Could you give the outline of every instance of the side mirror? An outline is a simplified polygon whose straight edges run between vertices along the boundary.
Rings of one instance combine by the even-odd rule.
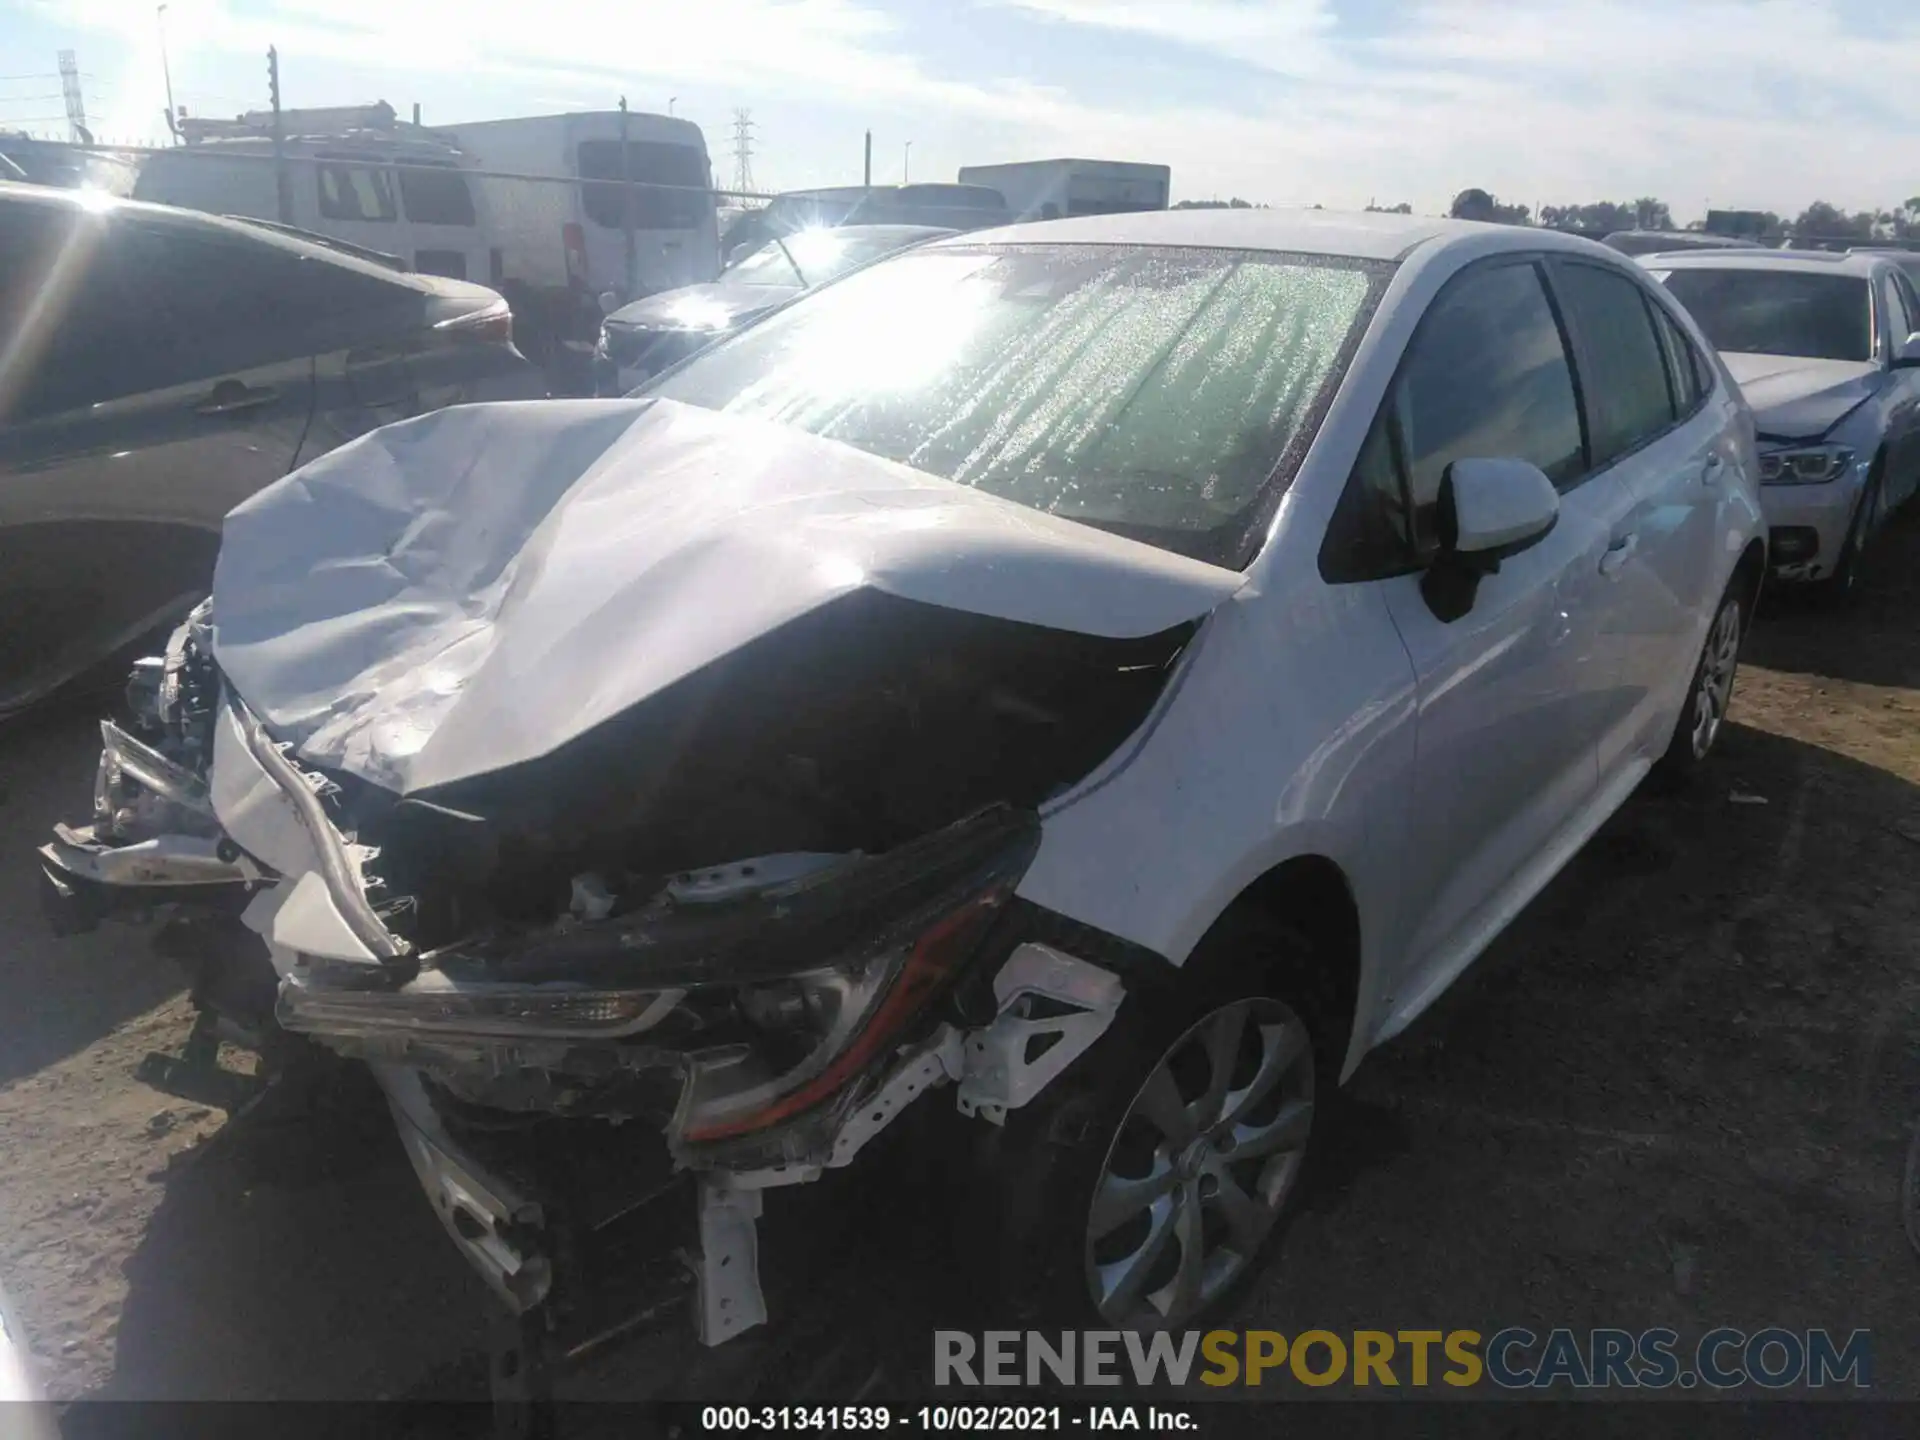
[[[1915,333],[1894,342],[1892,356],[1892,366],[1896,369],[1920,367],[1920,333]]]
[[[1449,464],[1439,489],[1436,520],[1441,549],[1422,578],[1422,592],[1435,616],[1447,624],[1470,611],[1481,578],[1498,572],[1501,560],[1520,553],[1543,540],[1557,524],[1559,512],[1558,492],[1540,468],[1523,460],[1467,458]]]

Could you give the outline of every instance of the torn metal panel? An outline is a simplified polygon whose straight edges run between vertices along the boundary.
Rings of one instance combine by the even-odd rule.
[[[1058,518],[791,429],[662,400],[468,405],[386,428],[323,457],[245,502],[228,517],[214,588],[218,660],[236,691],[306,761],[406,794],[496,771],[545,755],[718,659],[851,591],[867,590],[923,604],[1100,638],[1141,638],[1199,619],[1242,586],[1241,575]]]

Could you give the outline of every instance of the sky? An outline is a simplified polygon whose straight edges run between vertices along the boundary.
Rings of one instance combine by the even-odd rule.
[[[64,136],[56,52],[76,52],[89,119],[101,140],[148,142],[163,133],[162,22],[175,100],[191,113],[229,114],[266,105],[266,47],[278,45],[285,104],[418,103],[428,124],[612,107],[623,94],[635,110],[671,111],[701,124],[722,184],[734,174],[733,112],[749,108],[754,128],[753,179],[762,190],[859,181],[863,131],[874,132],[875,181],[952,179],[961,165],[1069,155],[1170,164],[1175,196],[1338,208],[1401,202],[1438,214],[1468,185],[1529,206],[1657,196],[1684,222],[1711,206],[1795,213],[1817,198],[1851,209],[1895,206],[1920,193],[1920,6],[1909,0],[543,0],[170,0],[162,18],[149,0],[0,0],[0,127]]]

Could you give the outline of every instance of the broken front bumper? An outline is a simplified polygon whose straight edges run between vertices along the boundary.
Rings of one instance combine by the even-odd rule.
[[[448,1235],[513,1313],[552,1305],[560,1256],[580,1248],[571,1239],[677,1172],[695,1172],[698,1332],[713,1344],[761,1321],[754,1225],[762,1189],[812,1180],[852,1161],[919,1096],[953,1082],[961,1111],[997,1124],[1069,1066],[1111,1023],[1123,991],[1117,974],[1036,940],[1011,895],[1037,845],[1038,820],[1028,812],[988,811],[876,857],[767,857],[676,881],[622,910],[585,884],[586,910],[544,927],[498,928],[422,954],[388,927],[367,897],[373,852],[334,822],[324,780],[291,760],[240,699],[221,687],[205,718],[204,770],[107,724],[92,828],[59,828],[40,854],[54,902],[101,910],[165,898],[239,909],[272,958],[279,1024],[371,1066],[384,1087],[409,1158]],[[633,1151],[606,1204],[583,1206],[539,1162],[504,1156],[475,1115],[564,1127],[590,1151]],[[640,1164],[648,1142],[661,1163]]]

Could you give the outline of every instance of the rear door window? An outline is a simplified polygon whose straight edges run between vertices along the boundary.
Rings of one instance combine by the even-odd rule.
[[[452,167],[428,166],[412,163],[397,168],[400,192],[407,218],[411,223],[470,227],[477,222],[467,177]]]
[[[398,215],[390,174],[385,168],[361,163],[323,161],[316,166],[319,214],[324,218],[343,221],[392,222]]]
[[[1647,298],[1633,279],[1596,265],[1561,261],[1554,266],[1554,282],[1579,336],[1592,465],[1598,468],[1645,443],[1674,424],[1676,408],[1669,381],[1668,364]]]

